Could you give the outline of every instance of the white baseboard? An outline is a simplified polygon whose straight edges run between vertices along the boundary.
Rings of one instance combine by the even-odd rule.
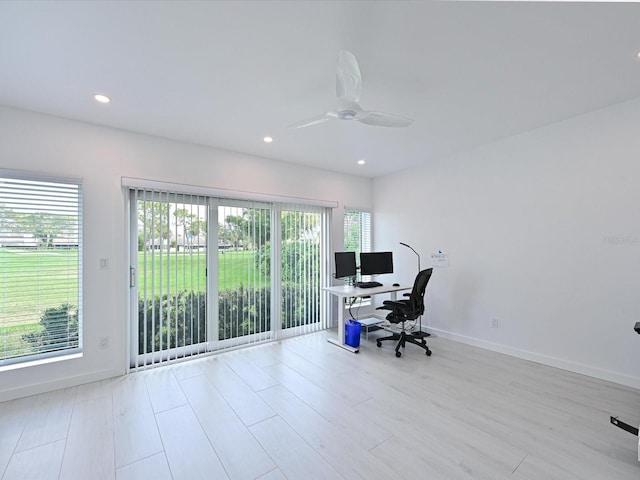
[[[0,391],[0,402],[6,401],[70,387],[107,379],[123,375],[124,371],[111,369],[90,373],[92,374],[81,375],[59,379],[49,382],[23,386],[13,389]]]
[[[626,375],[592,366],[557,358],[486,341],[438,329],[428,327],[427,331],[436,333],[440,337],[478,347],[549,366],[585,375],[626,386],[633,388],[640,389],[640,377]]]

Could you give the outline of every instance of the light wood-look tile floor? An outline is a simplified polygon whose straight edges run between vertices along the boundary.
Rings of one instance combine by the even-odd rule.
[[[391,343],[377,349],[372,333],[357,356],[326,342],[328,331],[208,357],[0,404],[0,476],[3,480],[50,479],[94,480],[99,479],[302,479],[488,479],[537,480],[640,479],[636,437],[609,424],[611,413],[630,423],[640,424],[640,391],[438,338],[430,339],[431,357],[409,344],[402,358],[395,358]]]

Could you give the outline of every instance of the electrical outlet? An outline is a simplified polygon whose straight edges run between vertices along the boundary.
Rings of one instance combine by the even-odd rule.
[[[499,322],[497,318],[493,318],[491,324],[492,328],[498,328],[499,324]]]
[[[99,263],[99,269],[102,270],[107,270],[108,268],[108,258],[100,258]]]
[[[99,345],[100,349],[107,349],[109,346],[109,338],[108,336],[104,336],[99,338]]]

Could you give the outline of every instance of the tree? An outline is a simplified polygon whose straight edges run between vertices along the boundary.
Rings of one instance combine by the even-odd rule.
[[[189,233],[196,236],[202,234],[204,234],[203,235],[207,233],[207,222],[202,220],[194,220],[191,224],[188,230]]]
[[[42,350],[50,351],[55,350],[77,347],[79,338],[78,317],[78,310],[76,306],[66,303],[56,307],[51,307],[46,309],[40,319],[42,330],[23,335],[23,339],[33,344],[37,351]]]
[[[281,251],[281,274],[282,282],[286,284],[293,283],[298,283],[300,275],[305,275],[307,281],[315,282],[318,277],[320,267],[319,263],[320,251],[320,247],[318,243],[313,240],[306,240],[302,239],[297,241],[289,241],[282,244]],[[263,276],[269,278],[271,270],[271,244],[269,243],[261,247],[255,254],[255,264]]]
[[[18,232],[30,233],[38,242],[38,246],[42,248],[53,248],[55,240],[77,243],[76,233],[78,226],[75,218],[67,215],[62,215],[45,212],[37,212],[26,214],[13,212],[13,221],[11,229]]]
[[[242,215],[230,215],[225,218],[225,227],[234,230],[234,234],[242,238],[243,247],[257,250],[271,241],[271,210],[260,208],[247,208],[242,210]],[[302,239],[317,238],[319,231],[319,215],[315,213],[303,212],[286,210],[281,213],[281,237],[283,241],[298,241]]]
[[[244,247],[247,236],[247,221],[241,216],[233,215],[229,215],[225,217],[221,239],[226,243],[232,244],[234,248],[238,249],[242,244]]]
[[[293,211],[283,211],[281,219],[282,241],[298,241],[308,239],[319,239],[319,228],[320,216],[316,213]]]
[[[359,254],[360,248],[360,239],[361,235],[360,222],[360,212],[350,211],[344,211],[344,226],[345,224],[344,233],[344,246],[345,250],[354,251]]]
[[[15,214],[12,209],[0,204],[0,246],[2,246],[4,242],[11,242],[10,236],[10,232],[16,231]],[[7,239],[3,238],[6,234]]]
[[[162,243],[162,240],[167,240],[167,245],[171,234],[169,223],[169,204],[164,202],[150,201],[141,199],[138,204],[139,232],[139,247],[145,247],[144,243],[151,244]]]
[[[251,208],[249,209],[244,209],[243,216],[246,222],[246,237],[245,241],[248,247],[248,248],[257,249],[268,243],[270,241],[271,219],[271,210],[260,208]]]
[[[362,211],[345,210],[344,215],[344,247],[345,251],[354,251],[357,255],[362,251],[367,251],[370,247],[369,241],[370,237],[370,213]]]
[[[173,214],[176,218],[176,224],[182,227],[184,241],[190,250],[193,248],[193,240],[198,238],[201,233],[206,234],[206,222],[198,219],[197,215],[184,208],[176,209]]]

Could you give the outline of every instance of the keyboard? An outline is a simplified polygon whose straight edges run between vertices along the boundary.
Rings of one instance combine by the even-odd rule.
[[[382,284],[378,282],[374,281],[369,281],[371,282],[356,282],[356,287],[361,288],[371,288],[378,287],[382,286]]]

